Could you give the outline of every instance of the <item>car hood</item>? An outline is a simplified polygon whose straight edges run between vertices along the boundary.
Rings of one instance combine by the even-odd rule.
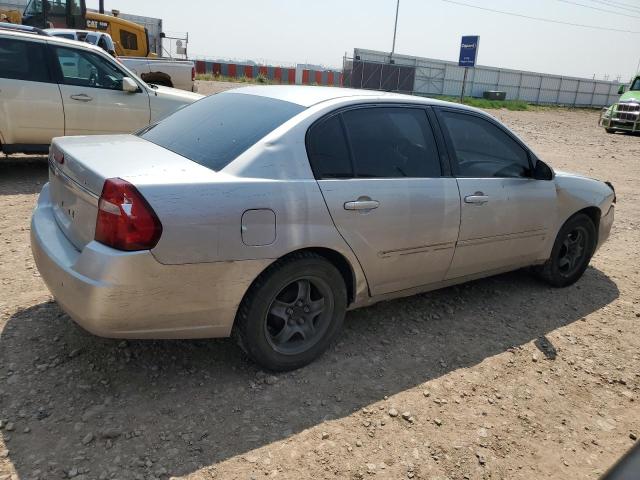
[[[199,94],[179,89],[163,86],[158,85],[154,85],[151,89],[150,94],[156,96],[160,98],[181,101],[186,104],[194,102],[204,97],[204,95]]]
[[[640,103],[640,91],[629,91],[625,93],[620,97],[619,102],[636,102]]]

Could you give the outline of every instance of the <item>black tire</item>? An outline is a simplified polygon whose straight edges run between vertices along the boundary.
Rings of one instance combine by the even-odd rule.
[[[252,360],[266,369],[274,371],[285,371],[299,368],[313,361],[325,351],[342,326],[347,304],[347,293],[345,283],[339,271],[323,257],[310,252],[300,252],[276,261],[258,277],[243,298],[237,313],[232,334],[241,347]]]
[[[611,128],[605,128],[606,133],[611,134],[615,134],[616,132],[616,130]]]
[[[173,88],[173,84],[170,75],[163,72],[152,72],[146,73],[141,74],[141,78],[147,83],[169,87]]]
[[[563,225],[556,238],[549,260],[544,264],[533,269],[537,276],[554,287],[565,287],[574,283],[581,278],[589,263],[594,252],[596,244],[596,228],[591,218],[584,214],[576,214]]]

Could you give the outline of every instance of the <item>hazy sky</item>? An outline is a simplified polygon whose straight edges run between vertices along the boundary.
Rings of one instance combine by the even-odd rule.
[[[396,53],[457,61],[460,39],[462,34],[479,34],[481,38],[478,60],[480,64],[549,73],[602,78],[607,74],[613,79],[620,74],[625,80],[633,74],[640,59],[640,0],[455,0],[466,4],[559,21],[639,32],[634,34],[548,23],[494,13],[437,0],[400,0]],[[387,51],[391,49],[396,0],[105,0],[106,9],[117,8],[124,12],[163,18],[165,31],[190,32],[189,50],[191,55],[292,63],[311,63],[341,67],[343,55],[356,47]],[[87,0],[87,6],[97,8],[99,0]]]

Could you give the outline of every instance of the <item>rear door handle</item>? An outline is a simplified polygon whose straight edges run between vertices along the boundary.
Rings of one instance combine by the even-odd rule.
[[[93,98],[85,94],[73,94],[75,95],[71,95],[70,98],[76,100],[84,102],[88,102],[92,100]]]
[[[484,204],[488,202],[489,201],[489,197],[482,192],[476,192],[475,194],[466,196],[464,198],[464,202],[470,204]]]
[[[344,210],[370,210],[375,209],[379,207],[379,202],[375,200],[362,200],[358,199],[358,200],[346,202],[344,204]]]

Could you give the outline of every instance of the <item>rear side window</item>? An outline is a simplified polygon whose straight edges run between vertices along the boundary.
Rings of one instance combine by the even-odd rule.
[[[377,107],[373,108],[361,108],[344,112],[343,116],[357,177],[374,178],[388,178],[403,177],[420,178],[439,177],[442,173],[434,137],[424,110],[415,108],[397,107]]]
[[[307,140],[307,151],[313,172],[316,178],[350,178],[354,176],[348,148],[341,123],[340,115],[335,115],[315,125],[310,129]]]
[[[47,65],[46,46],[40,43],[0,38],[0,78],[39,82],[49,82],[50,78]]]
[[[531,171],[528,154],[525,149],[503,130],[492,123],[475,115],[444,111],[442,116],[454,149],[457,161],[457,175],[463,177],[486,178],[497,177],[501,178],[530,177]]]
[[[288,120],[304,110],[300,105],[267,97],[235,93],[220,93],[205,98],[179,110],[160,122],[138,132],[138,136],[187,158],[214,171],[221,170],[247,149]]]

